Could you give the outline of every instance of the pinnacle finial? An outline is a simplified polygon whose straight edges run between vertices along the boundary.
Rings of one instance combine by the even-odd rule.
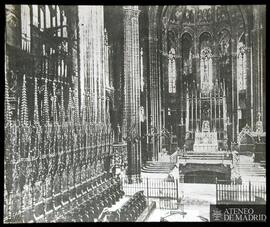
[[[43,118],[44,124],[48,124],[49,122],[49,108],[48,97],[47,82],[47,77],[45,80],[44,96],[43,112],[44,116],[43,114]]]
[[[5,123],[6,123],[10,122],[11,118],[11,113],[9,99],[9,90],[7,78],[5,75]]]
[[[34,95],[34,123],[35,125],[39,124],[39,117],[38,108],[38,104],[37,89],[37,78],[35,78],[35,82]]]
[[[58,121],[57,114],[56,99],[57,99],[56,94],[56,88],[54,80],[53,83],[53,90],[52,105],[52,114],[54,123],[57,123]]]
[[[20,119],[22,124],[27,125],[28,123],[28,117],[27,102],[26,85],[26,78],[24,73],[23,80],[22,92],[21,105],[21,119]]]
[[[69,96],[68,111],[68,120],[71,122],[73,118],[73,108],[72,95],[72,91],[70,87],[69,88]]]
[[[63,89],[63,84],[61,87],[61,122],[63,123],[65,120],[65,109],[64,104]]]

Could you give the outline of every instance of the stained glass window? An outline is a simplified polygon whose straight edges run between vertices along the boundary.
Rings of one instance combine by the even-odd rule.
[[[143,75],[144,77],[143,72],[143,50],[141,47],[140,56],[140,68],[141,72],[140,75],[140,84],[141,92],[145,91],[144,90],[144,80]]]
[[[107,31],[105,28],[104,33],[104,65],[105,77],[105,81],[106,87],[109,87],[110,86],[109,81],[109,54],[108,37]]]
[[[202,49],[201,54],[200,63],[201,81],[201,90],[206,93],[207,92],[209,92],[212,88],[213,85],[212,80],[213,76],[212,67],[212,58],[211,49],[207,47],[206,47]]]
[[[176,69],[175,54],[175,50],[172,48],[169,53],[168,58],[169,58],[168,69],[169,88],[169,93],[176,93]]]
[[[192,72],[192,54],[190,50],[189,52],[188,59],[184,59],[183,71],[185,75],[191,74]]]
[[[28,5],[22,5],[21,8],[21,25],[22,43],[22,49],[27,51],[30,52],[31,35],[30,24],[30,9]]]
[[[40,7],[40,30],[43,31],[45,26],[44,19],[44,8],[42,7]]]
[[[64,11],[62,11],[62,16],[63,30],[63,37],[67,37],[67,18]]]
[[[60,17],[61,17],[60,13],[60,9],[59,6],[56,6],[56,14],[57,26],[61,28],[60,25],[61,27],[61,21]],[[58,36],[61,37],[61,29],[58,29]]]
[[[51,15],[49,7],[46,5],[45,11],[46,13],[46,28],[50,28],[51,26]]]
[[[38,5],[34,5],[32,6],[33,18],[33,25],[37,27],[38,27],[38,22],[39,24],[38,19]]]
[[[238,45],[237,68],[237,76],[238,86],[238,90],[245,90],[247,88],[246,79],[246,49],[245,45],[241,42],[240,41]]]

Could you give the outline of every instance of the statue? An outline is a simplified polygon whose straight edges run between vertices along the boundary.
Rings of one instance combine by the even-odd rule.
[[[210,132],[210,128],[209,121],[203,121],[202,127],[202,131],[205,132]]]
[[[259,133],[263,132],[263,125],[261,119],[261,115],[262,114],[258,113],[258,121],[256,123],[256,132],[261,132]]]
[[[194,13],[192,9],[188,11],[190,12],[189,13],[190,23],[194,23]]]
[[[117,128],[116,133],[117,142],[122,142],[122,138],[121,129],[119,124],[117,124]]]
[[[202,10],[199,10],[198,13],[198,22],[202,22],[203,19]]]
[[[186,23],[190,23],[190,17],[189,10],[186,10],[184,14],[184,22]]]
[[[203,17],[203,22],[209,22],[207,20],[208,18],[207,17],[208,11],[205,9],[203,9],[202,15],[203,15],[202,19]]]

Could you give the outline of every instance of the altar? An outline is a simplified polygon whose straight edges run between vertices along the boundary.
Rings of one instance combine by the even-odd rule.
[[[210,130],[209,121],[203,121],[202,128],[202,132],[195,132],[195,139],[193,149],[194,152],[217,152],[218,150],[218,145],[217,132],[213,131],[212,133]]]
[[[215,127],[212,131],[210,128],[210,124],[209,120],[204,120],[202,124],[202,130],[195,132],[195,139],[193,147],[193,151],[183,152],[182,156],[179,154],[177,164],[179,167],[179,175],[184,177],[184,183],[215,183],[217,179],[227,181],[231,181],[231,171],[233,167],[232,156],[231,152],[226,150],[218,150],[218,136]]]

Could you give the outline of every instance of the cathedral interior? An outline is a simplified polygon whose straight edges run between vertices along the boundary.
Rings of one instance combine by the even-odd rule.
[[[124,194],[121,177],[126,177],[129,185],[143,180],[143,168],[149,163],[160,163],[165,156],[176,157],[180,173],[185,174],[185,182],[189,182],[195,168],[200,179],[209,176],[227,179],[232,176],[231,169],[218,164],[209,171],[207,160],[234,152],[250,152],[263,161],[265,153],[266,92],[265,81],[266,64],[265,59],[266,7],[251,5],[232,5],[130,6],[6,5],[5,48],[5,164],[4,185],[5,197],[4,222],[48,222],[79,221],[90,222],[97,219],[105,207],[110,206]],[[134,215],[120,220],[135,221],[146,206],[145,199],[141,193],[135,193],[132,198],[139,208]],[[181,165],[181,155],[186,154],[205,162],[191,162]],[[80,210],[87,210],[88,214],[81,214]]]

